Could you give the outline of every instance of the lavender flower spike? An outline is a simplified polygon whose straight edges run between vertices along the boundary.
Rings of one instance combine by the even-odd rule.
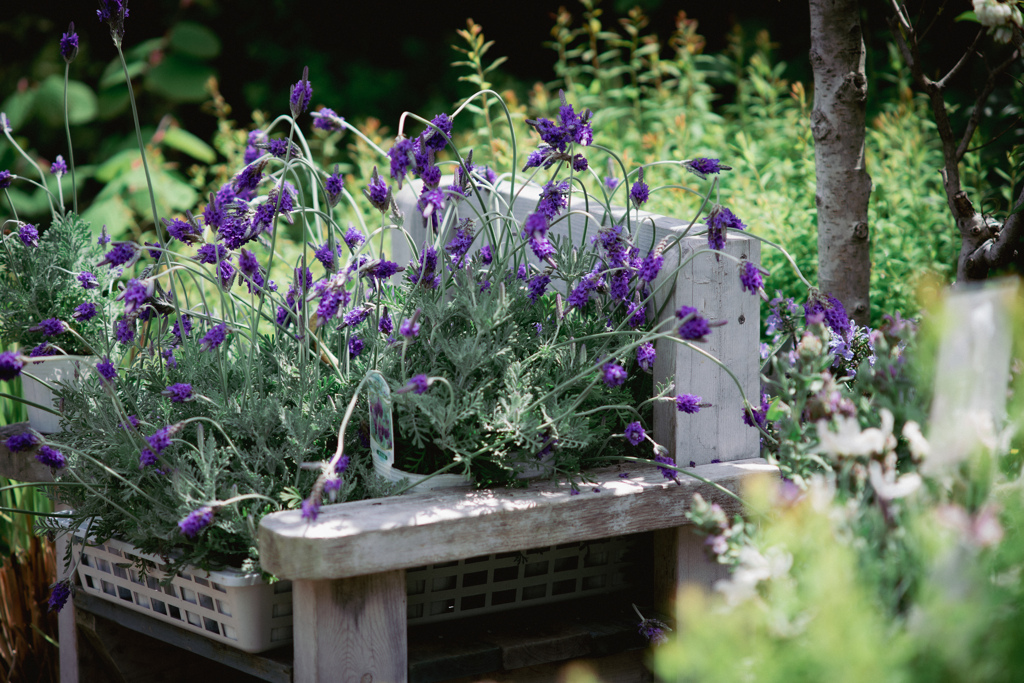
[[[161,393],[175,403],[181,403],[193,400],[192,389],[191,384],[185,383],[176,383],[165,388]]]
[[[203,529],[213,523],[213,509],[208,506],[203,506],[191,512],[183,519],[177,522],[181,533],[190,538],[194,538]]]
[[[72,592],[69,581],[60,581],[53,585],[50,597],[48,603],[48,607],[51,612],[58,612],[64,607]]]
[[[309,71],[307,65],[303,70],[302,79],[292,86],[290,94],[290,111],[293,118],[297,118],[300,114],[308,109],[312,96],[312,88],[308,77]]]
[[[74,22],[71,22],[67,32],[63,34],[60,40],[60,55],[68,65],[74,60],[78,53],[79,43],[79,38],[74,29]]]
[[[56,470],[66,467],[67,463],[65,458],[59,450],[47,445],[42,445],[36,456],[37,461]]]
[[[115,45],[121,46],[125,32],[124,24],[125,20],[129,15],[129,11],[127,7],[127,0],[100,0],[99,5],[100,9],[97,10],[97,16],[100,21],[108,24]]]
[[[24,366],[24,362],[19,355],[11,351],[0,352],[0,380],[9,381],[20,375],[21,371]]]

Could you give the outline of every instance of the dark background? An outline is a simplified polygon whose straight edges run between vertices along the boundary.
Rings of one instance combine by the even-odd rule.
[[[289,87],[308,64],[314,89],[313,106],[324,105],[355,121],[373,115],[392,128],[401,112],[409,108],[432,116],[473,91],[448,64],[460,57],[451,47],[469,16],[483,26],[485,36],[496,43],[486,57],[508,56],[508,60],[493,79],[497,88],[515,87],[522,98],[534,82],[554,79],[555,52],[543,45],[550,37],[554,13],[562,3],[578,20],[585,8],[576,0],[521,0],[516,3],[315,2],[308,0],[131,0],[124,47],[164,34],[181,19],[212,28],[223,43],[221,53],[210,62],[238,122],[247,126],[250,112],[257,107],[273,115],[286,111]],[[72,19],[81,37],[81,54],[72,67],[72,77],[95,86],[104,68],[116,56],[107,28],[95,19],[96,4],[88,0],[41,0],[11,8],[0,23],[0,102],[18,88],[32,88],[50,74],[63,74],[63,64],[57,57],[57,41]],[[806,56],[810,45],[807,0],[718,0],[714,2],[640,1],[651,20],[649,29],[667,41],[680,9],[699,22],[698,32],[707,39],[706,54],[724,50],[732,27],[741,26],[748,40],[764,28],[777,46],[776,58],[787,63],[785,78],[813,82]],[[869,110],[888,97],[884,90],[892,86],[888,52],[887,3],[876,0],[863,3],[869,58]],[[951,18],[971,5],[955,0],[928,37],[937,69],[949,67],[977,29],[976,25],[952,23]],[[209,141],[216,122],[196,106],[183,106],[143,92],[138,94],[143,126],[154,125],[166,111],[172,111],[187,129]],[[50,132],[28,124],[21,131],[44,156],[61,149],[64,131]],[[601,6],[607,26],[636,3],[629,0],[606,0]],[[98,146],[106,134],[101,123],[75,133],[86,151],[90,146],[89,136]],[[969,98],[974,74],[967,73],[956,86]],[[729,102],[729,87],[720,87],[717,107]],[[923,7],[932,14],[941,2],[922,2]],[[113,120],[110,131],[122,129],[123,120]]]

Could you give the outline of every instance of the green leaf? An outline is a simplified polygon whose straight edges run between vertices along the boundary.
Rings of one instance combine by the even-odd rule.
[[[216,159],[216,152],[211,146],[195,135],[177,126],[172,126],[166,130],[163,139],[163,145],[182,152],[206,164],[213,164]]]
[[[7,114],[10,124],[14,130],[19,129],[29,117],[33,109],[36,99],[36,90],[27,90],[23,92],[17,92],[8,97],[0,107],[0,110]]]
[[[115,59],[106,66],[100,79],[99,86],[102,90],[120,85],[125,86],[124,70],[119,59]],[[129,78],[134,79],[147,70],[148,63],[141,60],[135,60],[126,62]]]
[[[954,20],[958,22],[963,21],[967,21],[978,22],[977,16],[974,11],[965,11],[956,17]]]
[[[133,222],[132,213],[121,197],[116,195],[102,201],[97,200],[82,214],[82,218],[95,226],[106,226],[109,232],[115,239],[126,234]]]
[[[161,37],[146,40],[131,48],[125,51],[127,62],[129,58],[139,60],[148,60],[151,53],[155,51],[163,49],[165,45],[165,39]]]
[[[170,42],[171,47],[187,55],[200,59],[212,59],[220,53],[221,45],[219,38],[212,30],[200,24],[185,21],[176,25],[171,35]]]
[[[96,179],[103,183],[109,183],[117,177],[130,171],[134,163],[141,158],[137,149],[127,149],[117,153],[99,166],[96,170]]]
[[[52,75],[43,81],[38,91],[36,101],[36,112],[49,124],[55,126],[62,126],[64,119],[64,80],[62,76]],[[68,86],[68,115],[71,125],[78,125],[90,122],[97,117],[98,109],[98,102],[95,94],[90,87],[80,81],[69,81]]]
[[[152,91],[168,99],[184,102],[200,102],[208,97],[205,86],[207,79],[215,73],[212,68],[190,57],[179,55],[169,55],[149,71],[145,80],[145,86]]]

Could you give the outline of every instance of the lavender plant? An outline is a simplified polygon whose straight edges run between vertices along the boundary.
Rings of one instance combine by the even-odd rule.
[[[721,329],[691,305],[665,317],[656,306],[675,275],[664,271],[664,253],[690,232],[705,232],[709,246],[682,259],[717,258],[732,263],[749,295],[761,294],[762,273],[722,251],[727,230],[747,227],[720,200],[719,174],[730,169],[711,157],[675,161],[707,182],[689,228],[642,251],[637,241],[640,209],[659,188],[646,184],[657,163],[630,169],[613,151],[593,146],[592,114],[561,99],[557,117],[529,121],[541,143],[521,160],[511,115],[498,93],[480,92],[504,112],[513,165],[501,175],[452,142],[468,102],[448,116],[403,115],[395,143],[387,152],[329,108],[310,111],[315,89],[305,73],[289,92],[288,111],[248,135],[242,168],[211,195],[201,213],[161,217],[150,185],[156,240],[148,243],[118,242],[86,263],[98,282],[89,329],[64,325],[60,319],[33,321],[41,333],[83,342],[98,356],[90,372],[62,386],[64,432],[45,438],[30,432],[7,444],[14,450],[34,449],[67,486],[61,498],[75,507],[69,522],[100,538],[118,535],[177,569],[185,563],[208,567],[231,563],[257,569],[256,527],[263,514],[291,506],[314,520],[323,503],[403,491],[373,476],[369,458],[366,385],[373,370],[386,378],[394,399],[400,465],[415,473],[456,472],[482,485],[511,483],[527,471],[568,479],[577,487],[588,466],[620,459],[657,459],[669,479],[680,472],[648,434],[654,401],[674,401],[683,414],[705,407],[686,387],[653,386],[654,340],[665,338],[693,348]],[[312,155],[306,133],[307,127],[352,133],[381,157],[359,193],[336,168],[323,168]],[[630,208],[614,210],[614,191],[588,195],[579,177],[609,163],[619,171]],[[128,11],[122,1],[101,4],[119,55]],[[588,217],[582,250],[551,230],[574,213]],[[15,377],[32,362],[23,352],[0,353],[0,380]],[[540,190],[536,207],[523,219],[515,218],[510,203],[528,185]],[[402,192],[426,238],[418,244],[398,211]],[[414,257],[400,265],[384,247],[407,242]],[[79,263],[66,269],[78,288],[90,280]],[[48,231],[67,222],[86,231],[74,214],[60,215]],[[286,231],[299,233],[298,248],[285,251]],[[360,193],[377,219],[365,222]]]

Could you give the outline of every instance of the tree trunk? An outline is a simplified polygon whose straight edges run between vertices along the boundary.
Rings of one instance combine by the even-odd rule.
[[[816,197],[818,224],[819,287],[841,300],[851,318],[861,325],[867,324],[869,316],[870,246],[867,212],[872,183],[864,165],[867,80],[865,73],[865,52],[857,0],[810,0],[811,36],[810,59],[814,75],[814,108],[810,117],[814,139],[817,188]]]

